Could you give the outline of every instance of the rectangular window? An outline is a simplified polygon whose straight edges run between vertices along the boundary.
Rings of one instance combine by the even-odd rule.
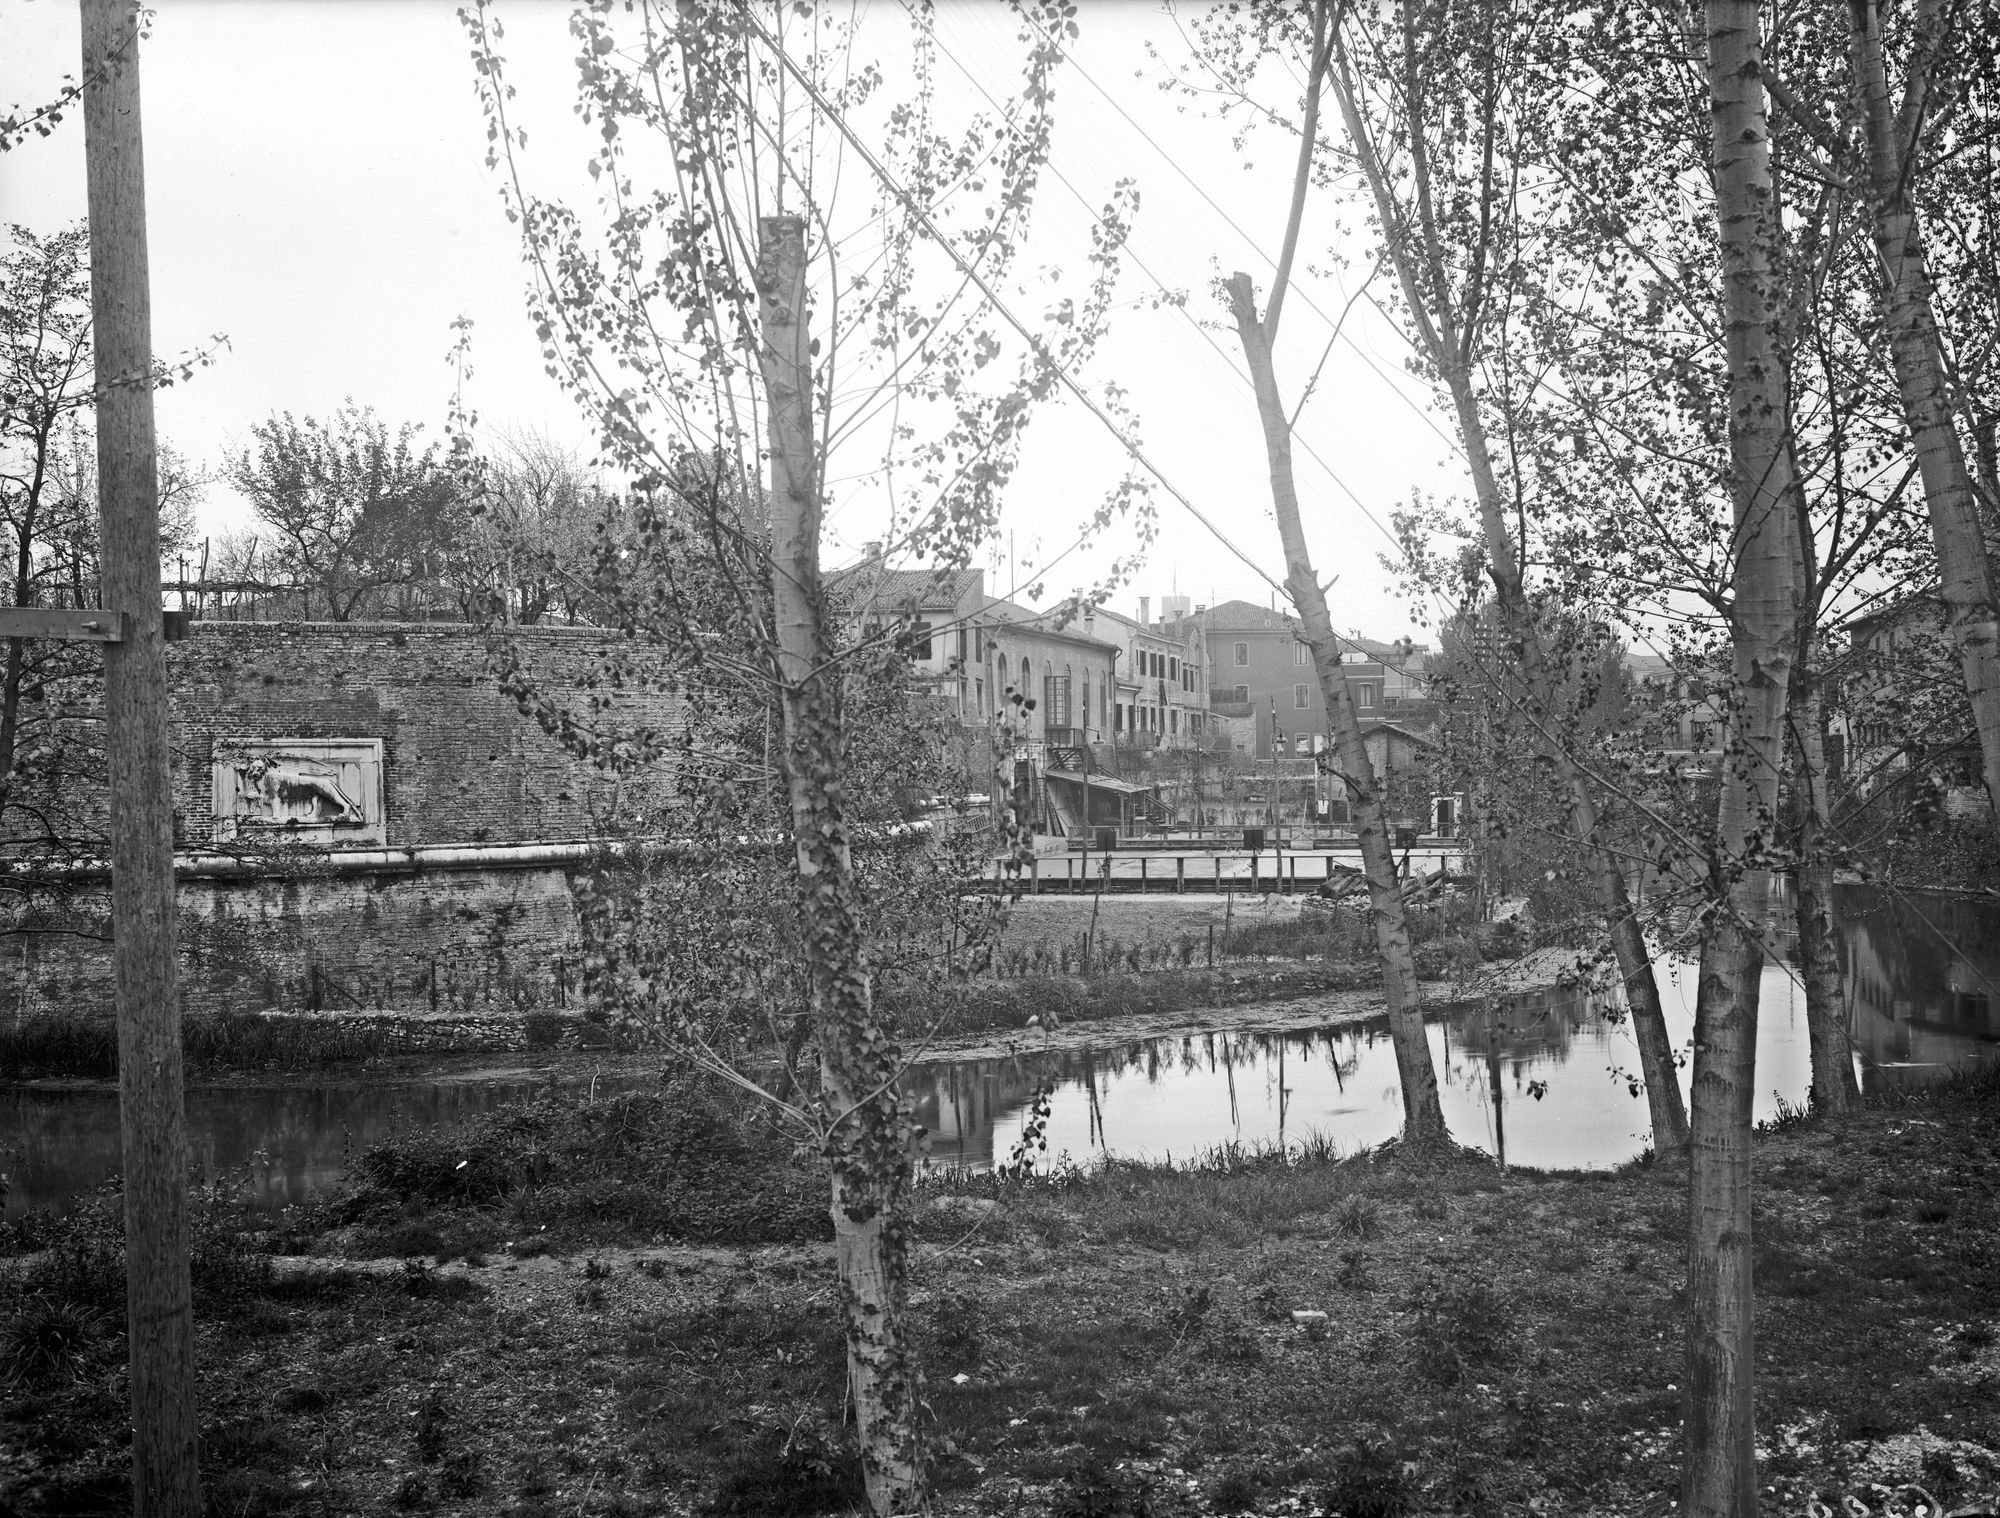
[[[1362,710],[1372,709],[1376,704],[1374,687],[1367,685],[1361,685],[1357,688],[1357,704]]]
[[[1310,708],[1310,686],[1306,684],[1294,684],[1294,703],[1295,709],[1306,710]]]
[[[961,666],[966,663],[968,651],[968,635],[967,630],[961,627],[956,633],[956,656]]]
[[[918,660],[927,661],[932,658],[931,624],[927,621],[918,620],[911,627],[910,634],[913,657]]]
[[[1072,727],[1071,682],[1069,677],[1049,675],[1044,678],[1044,699],[1042,714],[1044,727]]]
[[[1234,700],[1238,703],[1247,704],[1250,698],[1248,686],[1239,684],[1235,688]]]
[[[1179,708],[1173,708],[1171,714],[1171,729],[1174,733],[1178,733],[1180,728],[1179,717]]]
[[[1295,664],[1304,665],[1310,662],[1310,651],[1307,645],[1300,643],[1295,646]]]
[[[1180,677],[1180,662],[1177,657],[1169,656],[1167,678],[1178,681]]]
[[[1234,662],[1237,667],[1247,666],[1249,661],[1248,652],[1248,643],[1244,641],[1239,641],[1234,644]]]

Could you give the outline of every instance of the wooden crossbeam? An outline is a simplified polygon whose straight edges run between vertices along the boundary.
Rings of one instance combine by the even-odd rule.
[[[0,637],[72,641],[123,642],[126,636],[125,617],[123,613],[93,609],[73,610],[30,608],[0,608]]]

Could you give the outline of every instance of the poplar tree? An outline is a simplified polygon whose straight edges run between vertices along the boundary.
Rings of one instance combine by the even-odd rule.
[[[1092,229],[1084,290],[1051,293],[1043,328],[1016,340],[987,290],[1016,271],[1053,133],[1053,80],[1076,28],[1073,5],[1023,5],[1021,88],[1007,107],[952,126],[939,119],[931,11],[915,11],[909,35],[911,94],[888,101],[883,69],[855,54],[849,20],[811,5],[645,0],[577,10],[578,118],[598,139],[587,162],[600,204],[583,213],[528,190],[524,134],[504,71],[501,21],[489,3],[463,10],[503,201],[521,231],[530,311],[549,368],[599,429],[601,458],[658,507],[650,520],[706,538],[707,583],[727,588],[727,637],[716,637],[668,572],[635,610],[633,630],[687,668],[725,666],[736,679],[762,684],[781,714],[763,767],[723,765],[699,779],[715,799],[749,787],[778,787],[792,849],[790,926],[807,992],[819,1082],[788,1110],[811,1134],[827,1166],[850,1387],[869,1503],[879,1515],[927,1510],[921,1380],[907,1314],[914,1117],[897,1084],[908,1034],[878,994],[851,814],[862,776],[851,765],[848,667],[896,633],[855,628],[835,602],[820,561],[832,479],[869,498],[890,553],[943,572],[970,565],[991,533],[1036,405],[1086,366],[1105,327],[1135,191],[1116,185]],[[1139,544],[1150,536],[1143,492],[1130,474],[1111,488],[1093,523],[1137,511]],[[999,845],[1019,850],[1024,819],[1003,805]],[[1124,414],[1114,389],[1098,404]]]

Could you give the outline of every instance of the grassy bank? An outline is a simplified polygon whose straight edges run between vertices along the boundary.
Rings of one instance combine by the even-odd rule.
[[[1428,1169],[1396,1160],[1219,1152],[1183,1169],[1126,1165],[1021,1184],[979,1179],[925,1192],[915,1276],[942,1512],[1083,1515],[1263,1513],[1668,1514],[1677,1473],[1684,1183],[1655,1166],[1590,1177],[1505,1173],[1474,1159]],[[855,1500],[818,1176],[780,1140],[699,1100],[554,1103],[371,1152],[348,1196],[255,1237],[219,1193],[203,1200],[197,1257],[204,1436],[213,1511],[234,1513],[796,1514],[851,1511]],[[2000,1491],[2000,1088],[1990,1076],[1833,1125],[1790,1120],[1758,1141],[1759,1422],[1767,1511],[1788,1514],[1853,1495],[1875,1513],[1916,1511],[1915,1481],[1951,1508]],[[124,1474],[115,1222],[100,1209],[24,1242],[45,1247],[5,1288],[7,1483],[0,1496],[26,1513],[110,1506]]]
[[[536,1010],[524,1012],[495,1011],[468,1018],[402,1017],[389,1013],[189,1013],[183,1019],[183,1054],[192,1076],[249,1071],[332,1071],[411,1056],[567,1048],[612,1048],[617,1042],[608,1026],[581,1015]],[[103,1016],[80,1019],[54,1013],[42,1013],[0,1024],[0,1068],[11,1078],[115,1078],[119,1054],[115,1024]]]

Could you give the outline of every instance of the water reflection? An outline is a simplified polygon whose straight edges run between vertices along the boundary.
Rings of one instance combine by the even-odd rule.
[[[1182,1157],[1222,1141],[1281,1143],[1318,1133],[1352,1150],[1391,1138],[1400,1125],[1400,1094],[1384,1021],[1334,1030],[1218,1033],[1128,1043],[1117,1047],[928,1066],[913,1078],[921,1119],[933,1129],[932,1163],[984,1168],[1007,1156],[1022,1132],[1031,1095],[1045,1081],[1055,1086],[1047,1135],[1050,1154]],[[1604,999],[1554,993],[1461,1012],[1429,1029],[1447,1117],[1457,1138],[1519,1165],[1605,1167],[1630,1159],[1646,1145],[1649,1123],[1636,1046],[1619,1007]],[[2000,906],[1973,899],[1929,897],[1911,905],[1863,888],[1843,888],[1839,895],[1849,987],[1848,1028],[1861,1087],[1868,1093],[1918,1083],[2000,1052]],[[1757,1078],[1759,1119],[1803,1100],[1810,1069],[1804,998],[1790,965],[1772,962],[1762,979]],[[1692,1028],[1697,969],[1691,960],[1668,960],[1661,965],[1661,990],[1675,1047],[1686,1053]]]
[[[1121,1042],[1087,1050],[924,1065],[908,1078],[922,1120],[933,1131],[932,1162],[986,1168],[1018,1140],[1034,1090],[1053,1083],[1049,1152],[1183,1157],[1228,1140],[1281,1143],[1321,1134],[1350,1149],[1389,1139],[1401,1125],[1400,1096],[1386,1025],[1380,1020],[1331,1030],[1220,1032]],[[1429,1028],[1447,1118],[1456,1137],[1523,1166],[1610,1166],[1641,1150],[1649,1128],[1635,1045],[1617,1009],[1598,1001],[1553,994],[1460,1013]],[[1927,896],[1915,907],[1857,887],[1838,893],[1849,992],[1848,1024],[1858,1075],[1866,1092],[1917,1083],[2000,1050],[2000,905]],[[256,1198],[273,1207],[300,1201],[343,1175],[351,1157],[396,1128],[446,1124],[526,1098],[541,1082],[517,1081],[189,1091],[189,1123],[197,1165],[205,1174],[242,1173]],[[0,1171],[8,1176],[7,1213],[57,1205],[117,1174],[119,1138],[114,1094],[0,1088]],[[1783,963],[1764,972],[1757,1058],[1758,1117],[1802,1100],[1810,1072],[1803,994]],[[1660,981],[1674,1041],[1684,1049],[1693,1023],[1694,965],[1667,960]]]

